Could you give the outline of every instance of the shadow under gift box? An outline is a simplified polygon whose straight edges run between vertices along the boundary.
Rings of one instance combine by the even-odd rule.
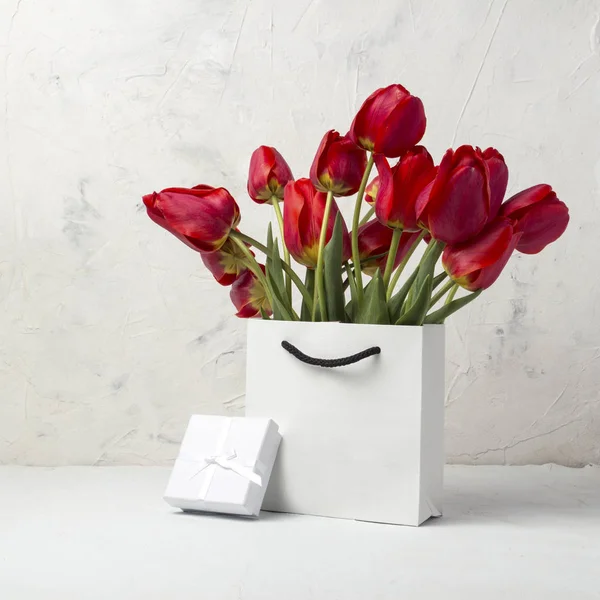
[[[444,419],[444,325],[429,325],[421,327],[256,320],[248,321],[246,416],[269,417],[278,423],[283,439],[263,504],[265,510],[417,526],[432,516],[441,516],[444,457],[443,437]],[[281,347],[285,340],[313,358],[341,358],[377,345],[382,352],[353,364],[337,368],[325,368],[306,364]]]

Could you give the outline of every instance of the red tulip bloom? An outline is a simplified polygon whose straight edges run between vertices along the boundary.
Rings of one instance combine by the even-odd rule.
[[[565,230],[569,221],[569,212],[567,206],[559,200],[550,185],[540,184],[519,192],[502,205],[500,214],[512,220],[515,225],[515,230],[523,234],[517,246],[517,251],[528,254],[535,254],[540,252],[545,246],[559,238]]]
[[[241,219],[238,205],[226,189],[202,185],[192,188],[170,188],[144,196],[143,200],[150,218],[159,225],[173,234],[193,249],[202,252],[212,252],[221,248],[227,239],[231,230],[235,228]]]
[[[445,154],[440,164],[429,194],[422,194],[417,201],[417,216],[436,240],[452,245],[464,242],[478,234],[488,221],[490,213],[490,197],[489,168],[481,153],[470,146],[461,146],[455,151],[449,149]]]
[[[279,152],[275,148],[266,146],[261,146],[253,152],[251,157],[247,187],[249,196],[256,202],[260,204],[270,201],[273,196],[282,201],[285,186],[293,177],[290,167]]]
[[[383,225],[378,220],[374,219],[358,227],[358,241],[360,261],[363,272],[371,276],[375,273],[378,268],[383,272],[387,263],[388,255],[393,234],[393,230]],[[395,260],[394,269],[398,266],[419,236],[419,232],[405,232],[401,235],[399,246]]]
[[[247,259],[238,246],[238,245],[230,240],[227,240],[223,246],[217,251],[209,253],[202,253],[201,257],[204,264],[210,271],[213,275],[218,283],[225,286],[231,285],[239,276],[247,270]]]
[[[379,176],[377,176],[366,186],[364,198],[366,202],[372,206],[376,205],[375,204],[376,198],[379,190],[380,180]]]
[[[310,177],[317,190],[325,192],[332,191],[335,196],[347,196],[355,194],[359,188],[366,168],[367,160],[365,151],[357,146],[346,136],[341,136],[336,130],[330,130],[324,136],[317,151],[310,170]]]
[[[319,240],[326,201],[326,194],[316,191],[310,180],[304,178],[288,183],[285,189],[284,200],[284,232],[285,244],[289,251],[296,261],[310,268],[315,268],[317,264]],[[336,216],[339,211],[334,199],[332,204],[326,231],[326,244],[332,236]],[[343,223],[343,249],[344,261],[351,256],[350,241],[345,223]]]
[[[230,291],[230,297],[237,310],[236,316],[243,318],[261,317],[261,309],[268,315],[272,314],[272,310],[263,286],[256,276],[250,270],[246,270],[233,284]],[[264,266],[260,265],[263,272],[265,272]]]
[[[509,219],[498,217],[487,225],[478,235],[466,242],[445,247],[442,257],[442,262],[445,269],[451,279],[467,290],[474,291],[488,288],[496,281],[518,243],[522,233],[514,232],[512,223]]]
[[[498,213],[506,192],[508,181],[508,169],[502,155],[495,149],[490,147],[483,151],[482,156],[488,167],[489,174],[490,196],[490,210],[489,219],[495,218]]]
[[[379,175],[379,188],[375,204],[376,216],[381,223],[389,227],[402,229],[408,231],[418,231],[416,211],[416,203],[419,196],[436,175],[435,166],[429,153],[424,146],[417,146],[405,152],[395,166],[390,168],[387,159],[381,155],[376,155],[375,160]]]
[[[426,124],[426,119],[422,101],[408,92],[404,87],[398,84],[394,84],[384,88],[378,89],[366,99],[355,117],[350,129],[349,135],[358,146],[375,153],[379,153],[391,158],[400,156],[404,152],[418,143],[424,135]]]

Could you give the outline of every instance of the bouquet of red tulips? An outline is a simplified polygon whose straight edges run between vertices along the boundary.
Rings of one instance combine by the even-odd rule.
[[[310,169],[310,178],[294,179],[290,168],[276,148],[261,146],[252,155],[247,186],[250,197],[258,204],[270,204],[276,214],[281,238],[269,228],[265,245],[239,230],[240,210],[228,190],[200,184],[192,188],[170,188],[143,197],[149,217],[200,254],[204,263],[221,285],[231,286],[230,296],[241,318],[261,316],[265,319],[412,325],[441,323],[495,282],[514,251],[535,255],[564,232],[569,220],[568,210],[549,185],[539,184],[522,191],[503,203],[509,172],[502,155],[492,147],[485,150],[468,146],[447,150],[438,166],[424,146],[417,145],[425,133],[426,119],[422,101],[397,83],[376,91],[362,104],[346,136],[332,130],[324,135]],[[350,233],[338,208],[336,198],[356,195]],[[401,281],[406,264],[422,242],[427,244],[417,268]],[[307,270],[301,279],[291,259]],[[255,250],[265,255],[264,265],[256,259]],[[378,174],[370,181],[373,165]],[[440,257],[443,269],[435,272]]]

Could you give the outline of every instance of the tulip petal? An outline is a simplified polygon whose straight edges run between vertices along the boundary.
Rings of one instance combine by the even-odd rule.
[[[489,288],[497,280],[518,244],[522,234],[520,233],[515,233],[512,237],[508,245],[502,254],[495,263],[480,270],[477,276],[472,282],[470,286],[466,288],[472,291]]]
[[[237,245],[229,239],[219,250],[209,253],[201,253],[201,257],[203,262],[206,267],[212,274],[218,283],[224,286],[231,285],[243,273],[247,270],[246,256],[242,252]],[[253,255],[254,253],[250,250]]]
[[[252,272],[248,270],[243,273],[233,284],[230,291],[230,297],[237,310],[236,316],[243,318],[251,318],[260,316],[262,310],[268,314],[272,314],[271,308],[267,300],[264,288],[258,279]],[[264,273],[264,265],[260,265]]]
[[[365,151],[357,146],[348,136],[341,136],[336,130],[330,130],[323,136],[310,170],[310,179],[317,190],[325,192],[332,190],[335,196],[352,195],[358,191],[366,168],[367,160]]]
[[[287,248],[296,261],[310,268],[315,268],[317,263],[319,240],[326,202],[326,194],[317,192],[309,179],[301,179],[289,183],[285,190],[284,209],[284,237]],[[335,199],[332,203],[326,231],[326,244],[331,238],[336,216],[340,212]],[[350,241],[346,224],[342,220],[343,230],[343,252],[344,260],[348,259],[351,254]]]
[[[489,218],[492,219],[497,215],[505,195],[508,182],[508,169],[502,155],[495,148],[487,148],[483,153],[483,157],[488,167],[489,171],[490,197],[490,213]]]
[[[274,196],[281,200],[283,197],[284,189],[287,183],[293,179],[292,172],[288,164],[282,156],[275,148],[267,146],[261,146],[253,152],[250,162],[247,188],[249,196],[256,202],[260,204],[267,202]]]
[[[352,123],[349,134],[354,143],[363,148],[376,153],[381,153],[389,157],[398,157],[406,150],[417,144],[423,135],[426,127],[426,120],[423,105],[420,99],[413,96],[402,86],[398,84],[394,84],[377,90],[367,98],[359,110]]]
[[[467,166],[455,171],[447,182],[444,192],[444,197],[430,208],[428,216],[430,230],[434,238],[450,244],[455,244],[463,242],[479,233],[485,225],[488,219],[489,209],[489,195],[485,193],[489,189],[487,180],[480,170],[471,166]],[[435,193],[435,186],[431,196]]]
[[[519,218],[519,213],[530,206],[545,199],[549,194],[553,193],[552,187],[547,184],[539,184],[521,191],[513,196],[501,206],[500,215],[512,218]]]
[[[409,96],[396,106],[385,120],[379,131],[377,144],[383,154],[389,157],[398,157],[405,151],[414,146],[422,139],[426,129],[426,118],[423,103],[418,97]],[[387,132],[394,132],[393,136]]]
[[[528,254],[535,254],[541,251],[545,246],[559,238],[565,230],[569,221],[569,212],[567,206],[559,200],[550,185],[540,184],[522,191],[515,195],[501,206],[500,214],[510,218],[515,224],[515,230],[523,234],[516,250]]]
[[[445,269],[452,278],[461,282],[466,278],[471,279],[470,275],[477,274],[481,270],[500,261],[513,239],[513,227],[510,220],[503,218],[498,218],[488,224],[480,234],[468,241],[460,244],[446,246],[442,256],[442,262]]]
[[[525,216],[521,217],[515,229],[523,234],[517,246],[517,251],[527,254],[535,254],[540,252],[549,244],[557,240],[565,231],[569,221],[569,213],[564,203],[557,199],[549,202],[545,201],[532,206]]]
[[[230,231],[239,223],[239,209],[235,201],[224,188],[213,188],[206,190],[187,190],[179,188],[170,188],[162,191],[158,196],[155,205],[161,212],[171,229],[184,236],[194,239],[200,248],[205,251],[213,251],[221,246],[227,238]]]

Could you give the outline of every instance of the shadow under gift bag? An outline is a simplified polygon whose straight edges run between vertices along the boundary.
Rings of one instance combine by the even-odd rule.
[[[269,417],[278,423],[283,439],[263,505],[266,510],[417,526],[432,516],[441,516],[444,457],[443,438],[444,413],[444,325],[429,325],[420,327],[350,324],[332,322],[318,323],[257,320],[248,322],[246,415],[254,417]]]

